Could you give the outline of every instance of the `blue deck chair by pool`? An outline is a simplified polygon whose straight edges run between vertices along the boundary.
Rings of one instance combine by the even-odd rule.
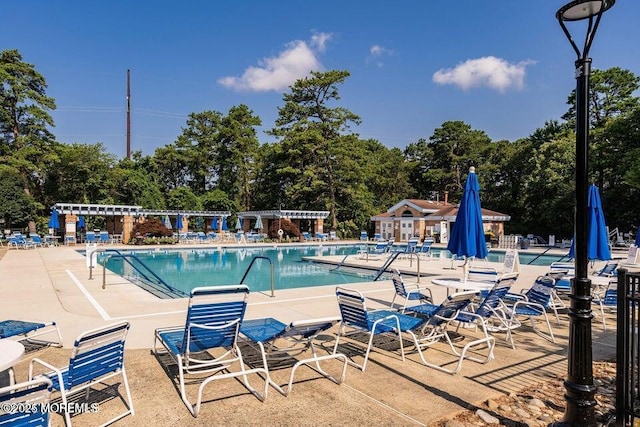
[[[593,298],[592,302],[595,304],[598,304],[600,310],[601,318],[603,329],[605,331],[607,330],[605,314],[605,309],[607,308],[614,312],[617,308],[617,279],[613,279],[607,286],[597,291],[593,292]]]
[[[461,292],[449,295],[440,305],[428,303],[407,308],[408,312],[413,312],[427,320],[415,327],[405,331],[411,338],[418,351],[422,362],[427,366],[446,373],[455,374],[461,370],[463,361],[466,359],[485,364],[493,358],[493,350],[496,340],[490,336],[485,336],[471,340],[460,350],[456,348],[448,331],[449,325],[456,320],[462,310],[466,309],[479,295],[475,292]],[[424,355],[424,351],[443,340],[448,344],[453,354],[458,358],[453,369],[445,367],[447,363],[443,366],[429,362]],[[487,355],[482,357],[480,353],[475,347],[486,347]]]
[[[346,374],[347,360],[345,355],[340,353],[319,355],[314,342],[321,333],[325,332],[338,323],[339,318],[326,318],[295,321],[287,325],[273,318],[263,318],[243,321],[240,333],[249,339],[252,346],[257,347],[260,353],[262,365],[269,375],[267,380],[275,389],[285,396],[291,392],[296,371],[300,366],[307,366],[337,384],[343,383]],[[294,360],[287,385],[282,386],[273,380],[272,370]],[[319,363],[336,358],[342,362],[341,374],[335,377],[323,369]],[[309,358],[304,356],[309,350],[312,352]],[[304,358],[298,360],[298,356]]]
[[[458,323],[458,329],[461,327],[473,326],[482,330],[485,337],[489,337],[491,332],[505,332],[507,341],[511,343],[512,348],[516,349],[511,334],[511,330],[518,328],[520,323],[511,319],[504,310],[504,304],[503,300],[517,279],[519,273],[510,273],[504,275],[497,281],[492,289],[486,293],[480,302],[472,304],[466,309],[461,311],[456,320]]]
[[[0,388],[0,405],[4,408],[28,408],[29,410],[6,411],[0,408],[0,425],[16,427],[23,426],[27,427],[50,426],[50,414],[46,407],[50,400],[52,382],[47,377],[42,377],[37,379]]]
[[[85,236],[85,242],[90,244],[97,243],[97,240],[95,232],[87,232]]]
[[[102,244],[107,244],[111,242],[111,240],[108,232],[106,231],[100,231],[99,236],[99,240],[98,242]]]
[[[415,284],[415,286],[409,287],[405,284],[398,269],[393,269],[392,280],[395,292],[391,304],[391,309],[394,309],[394,304],[397,297],[402,298],[402,308],[398,310],[403,313],[404,313],[410,301],[417,301],[420,303],[433,302],[433,299],[431,289],[427,288],[421,288],[419,285]]]
[[[62,338],[56,322],[50,321],[43,322],[39,321],[13,320],[4,320],[0,322],[0,339],[9,338],[23,340],[36,344],[44,344],[62,347]],[[58,340],[53,341],[38,339],[34,338],[55,333]]]
[[[374,247],[371,247],[367,245],[362,245],[364,248],[358,252],[360,259],[364,259],[368,260],[373,259],[380,259],[381,256],[388,252],[389,248],[387,242],[383,241],[378,241]]]
[[[365,231],[361,231],[360,238],[361,241],[368,241],[368,233]]]
[[[245,314],[249,292],[247,285],[229,285],[227,286],[197,287],[191,291],[185,326],[156,329],[153,351],[156,356],[162,355],[158,350],[158,343],[162,346],[177,365],[180,394],[183,401],[193,416],[197,417],[201,408],[203,389],[213,380],[242,377],[243,385],[261,401],[267,397],[268,387],[268,373],[264,368],[246,369],[238,342],[239,330]],[[185,379],[185,375],[195,375],[202,380],[203,374],[208,374],[199,386],[195,404],[187,398]],[[262,395],[250,385],[247,376],[254,373],[264,375],[265,383]],[[231,372],[230,368],[235,363],[239,364],[240,370]]]
[[[314,240],[310,233],[306,231],[305,231],[303,232],[302,233],[303,237],[305,241],[305,242],[309,242]]]
[[[124,364],[124,353],[125,341],[129,326],[129,322],[119,322],[84,332],[75,340],[68,366],[61,368],[57,368],[37,358],[32,359],[29,368],[29,379],[34,379],[36,375],[36,367],[43,367],[49,371],[42,375],[51,380],[53,391],[60,391],[62,403],[61,407],[64,411],[65,423],[67,427],[71,426],[71,412],[73,407],[69,401],[69,396],[83,390],[87,399],[92,388],[99,384],[105,386],[105,380],[121,375],[126,394],[125,411],[104,424],[110,424],[130,414],[134,416],[134,409]]]
[[[369,355],[374,344],[374,336],[385,336],[398,340],[402,361],[406,360],[401,332],[415,328],[424,321],[420,319],[389,310],[368,310],[363,296],[358,290],[336,287],[336,294],[341,317],[340,324],[334,347],[333,354],[337,354],[341,337],[348,337],[355,334],[364,334],[369,337],[362,365],[349,359],[348,363],[364,372],[368,361]]]
[[[555,339],[553,333],[552,328],[547,315],[547,309],[553,310],[555,314],[557,322],[559,322],[557,309],[553,304],[553,293],[556,282],[551,276],[539,276],[535,281],[532,287],[527,290],[522,290],[521,294],[508,293],[503,300],[506,304],[513,303],[508,308],[508,314],[513,322],[517,321],[517,318],[523,316],[528,318],[534,332],[548,340],[555,343]],[[543,332],[537,326],[535,321],[539,318],[543,318],[547,326],[548,333]]]
[[[422,244],[417,253],[418,253],[418,257],[422,259],[432,259],[433,252],[431,251],[434,240],[432,239],[425,239]]]

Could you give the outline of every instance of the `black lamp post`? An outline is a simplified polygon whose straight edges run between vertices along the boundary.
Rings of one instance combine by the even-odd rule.
[[[589,82],[591,60],[588,56],[591,45],[603,13],[614,5],[615,0],[575,0],[560,8],[556,13],[556,17],[577,55],[575,64],[576,88],[576,163],[575,184],[576,194],[575,217],[575,277],[572,282],[571,302],[569,312],[570,321],[568,355],[568,374],[565,384],[566,411],[560,425],[581,426],[595,426],[595,395],[596,387],[593,380],[592,357],[592,339],[591,282],[588,278],[588,257],[587,253],[588,235],[588,184]],[[588,20],[587,32],[582,53],[564,23],[568,22]]]

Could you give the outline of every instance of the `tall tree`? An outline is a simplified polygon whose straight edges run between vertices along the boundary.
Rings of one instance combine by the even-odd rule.
[[[54,154],[54,138],[47,126],[55,125],[49,111],[56,108],[53,98],[46,95],[46,82],[43,76],[35,69],[34,65],[24,62],[20,53],[16,50],[5,50],[0,53],[0,153],[2,157],[2,163],[10,165],[19,171],[24,180],[26,192],[30,193],[32,189],[41,184],[44,165]]]
[[[326,205],[330,213],[331,227],[337,227],[337,206],[338,178],[336,170],[347,151],[342,148],[352,142],[350,124],[360,124],[360,118],[346,108],[330,105],[340,99],[338,88],[350,74],[346,71],[333,70],[326,72],[312,72],[310,76],[296,81],[290,88],[291,92],[283,95],[284,106],[279,109],[279,116],[270,134],[282,139],[283,151],[288,157],[288,163],[278,173],[290,184],[286,190],[288,199],[296,198],[298,207],[314,209],[320,204]]]
[[[632,95],[639,88],[640,78],[628,70],[624,70],[618,67],[614,67],[603,71],[595,69],[591,72],[589,84],[590,88],[589,95],[589,103],[590,125],[594,128],[600,127],[608,120],[616,117],[640,105],[640,98]],[[575,110],[576,94],[575,88],[569,96],[567,102],[569,109],[562,117],[573,128],[575,124],[576,108]]]
[[[255,128],[262,124],[261,119],[257,116],[246,105],[242,104],[230,109],[227,116],[221,120],[220,141],[218,145],[215,170],[218,178],[218,188],[223,191],[233,200],[240,209],[247,210],[251,209],[251,194],[254,189],[252,185],[255,178],[257,166],[257,155],[259,144]]]

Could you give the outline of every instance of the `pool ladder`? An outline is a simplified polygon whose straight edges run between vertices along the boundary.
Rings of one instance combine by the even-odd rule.
[[[138,272],[143,279],[155,290],[154,294],[164,297],[176,298],[189,296],[186,293],[171,286],[162,279],[156,273],[134,254],[124,254],[116,249],[106,249],[102,250],[96,250],[96,253],[102,253],[113,252],[107,255],[103,260],[103,278],[102,289],[106,289],[106,266],[109,259],[114,258],[120,258]],[[93,266],[90,265],[90,279],[92,278],[92,272]],[[90,264],[93,262],[93,257],[90,257]]]
[[[249,272],[253,266],[256,260],[261,259],[267,260],[270,265],[270,275],[271,289],[270,287],[271,292],[270,297],[275,297],[274,273],[274,266],[273,262],[270,257],[262,256],[254,256],[250,263],[241,280],[239,284],[243,284]]]

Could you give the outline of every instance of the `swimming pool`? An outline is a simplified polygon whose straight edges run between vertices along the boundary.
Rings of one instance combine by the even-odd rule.
[[[274,286],[276,290],[294,288],[344,284],[371,281],[373,272],[364,270],[360,273],[341,269],[336,271],[335,266],[331,266],[302,261],[302,257],[333,255],[343,255],[355,253],[353,245],[314,245],[316,246],[275,247],[188,249],[119,251],[124,254],[133,254],[166,283],[173,288],[186,294],[196,287],[239,283],[254,257],[261,256],[270,258],[274,265]],[[270,263],[263,259],[257,259],[246,277],[245,282],[252,291],[271,292]],[[107,268],[115,273],[137,282],[141,279],[139,274],[120,256],[107,258]],[[98,260],[101,265],[108,253],[102,253]]]

